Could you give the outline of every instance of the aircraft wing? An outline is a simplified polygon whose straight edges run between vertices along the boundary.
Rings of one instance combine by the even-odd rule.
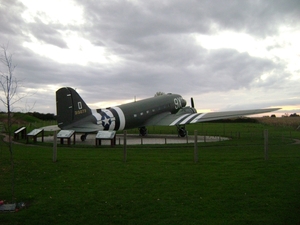
[[[152,125],[161,126],[170,126],[181,125],[197,123],[222,119],[234,118],[249,115],[265,113],[281,109],[279,108],[269,108],[265,109],[254,109],[250,110],[228,111],[220,112],[198,113],[176,113],[178,114],[165,113],[155,116],[147,121],[145,125],[146,126],[154,126]]]

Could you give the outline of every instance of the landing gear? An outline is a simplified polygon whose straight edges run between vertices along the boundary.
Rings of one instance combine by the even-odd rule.
[[[83,134],[82,136],[81,134],[81,140],[82,142],[86,140],[87,136],[87,134]]]
[[[178,124],[177,129],[179,138],[180,137],[186,137],[187,133],[186,128],[185,130],[185,126],[179,126]]]
[[[147,134],[147,128],[145,127],[140,127],[139,130],[140,136],[146,136]]]

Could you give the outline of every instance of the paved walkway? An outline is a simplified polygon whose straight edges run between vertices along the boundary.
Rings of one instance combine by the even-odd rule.
[[[183,137],[179,137],[176,135],[148,135],[145,137],[138,136],[137,134],[127,134],[127,145],[131,145],[152,144],[175,144],[194,143],[194,136],[190,136],[182,138]],[[95,139],[96,135],[94,134],[89,134],[84,142],[83,143],[80,139],[81,135],[77,133],[75,141],[76,144],[92,145],[96,145],[96,141]],[[229,138],[224,137],[202,136],[198,136],[197,139],[198,142],[214,142],[228,140]],[[124,141],[124,135],[120,134],[119,133],[116,137],[116,145],[123,145]],[[47,136],[49,137],[44,137],[44,141],[47,142],[53,142],[53,136]],[[110,145],[110,140],[102,140],[101,144],[104,145]],[[71,143],[73,143],[73,136],[71,139]],[[66,144],[67,140],[65,138],[64,143]],[[38,140],[39,142],[39,137]]]
[[[175,135],[149,135],[146,137],[141,137],[135,134],[127,134],[127,144],[130,145],[153,144],[175,144],[194,143],[194,136],[191,135],[187,137],[182,138]],[[215,142],[228,140],[230,139],[226,137],[212,136],[198,136],[197,139],[198,142]],[[77,134],[79,135],[76,135],[76,143],[78,144],[89,145],[94,145],[96,144],[95,139],[96,134],[89,134],[84,142],[83,143],[80,139],[81,135]],[[116,138],[116,144],[119,145],[123,145],[124,141],[124,135],[118,134]],[[47,142],[52,142],[53,144],[53,136],[46,136],[48,137],[44,137],[44,141]],[[0,134],[4,136],[3,140],[8,143],[9,139],[9,138],[7,134],[2,133]],[[110,140],[102,140],[102,145],[110,145]],[[294,141],[293,145],[294,144],[300,144],[300,140],[298,139],[293,139]],[[14,144],[23,144],[21,143],[17,142],[13,141]],[[41,137],[38,137],[37,141],[41,141]],[[65,142],[66,144],[66,139]]]

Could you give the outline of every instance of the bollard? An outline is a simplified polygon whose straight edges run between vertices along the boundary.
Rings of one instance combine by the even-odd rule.
[[[124,139],[123,154],[123,161],[126,162],[127,158],[127,132],[128,131],[124,130]]]
[[[54,131],[53,140],[53,162],[57,162],[57,131]]]
[[[265,160],[268,160],[269,159],[268,152],[268,130],[266,130],[268,129],[264,130],[264,154]]]
[[[197,130],[195,130],[194,133],[194,162],[197,163],[198,161],[198,154],[197,139]]]

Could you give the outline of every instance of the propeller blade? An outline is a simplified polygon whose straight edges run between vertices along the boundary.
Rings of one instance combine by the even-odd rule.
[[[191,100],[191,107],[194,108],[194,101],[192,97]]]

